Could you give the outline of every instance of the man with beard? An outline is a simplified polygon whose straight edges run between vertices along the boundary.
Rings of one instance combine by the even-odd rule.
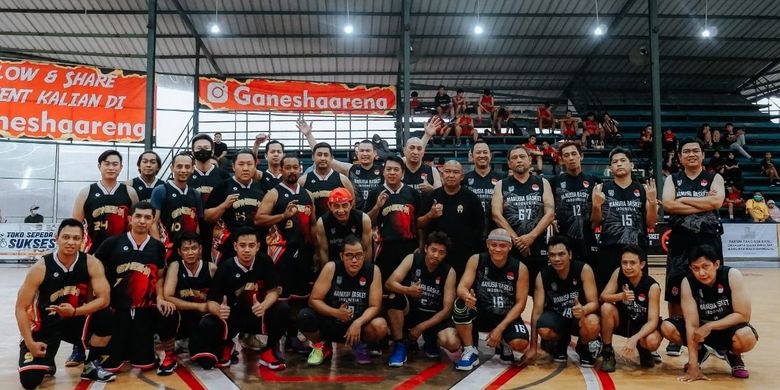
[[[145,151],[138,157],[137,166],[140,175],[124,183],[128,186],[135,189],[140,201],[150,201],[152,193],[154,188],[165,183],[156,177],[161,167],[161,160],[158,154],[153,151]]]
[[[480,251],[484,251],[486,248],[484,241],[489,233],[495,225],[492,219],[492,201],[495,185],[503,176],[491,169],[492,153],[488,144],[483,141],[477,141],[472,146],[469,161],[474,163],[474,169],[464,175],[464,179],[462,185],[477,195],[481,202],[484,214],[484,218],[483,231],[481,235],[480,246]]]
[[[441,180],[438,171],[423,163],[423,156],[425,152],[425,145],[422,140],[416,137],[413,137],[408,139],[404,148],[404,164],[403,183],[414,189],[424,193],[428,193],[441,186]]]
[[[155,212],[155,220],[151,228],[151,234],[155,239],[162,240],[162,235],[157,226],[163,225],[166,248],[170,249],[183,233],[198,233],[198,220],[203,218],[203,205],[201,195],[187,184],[193,173],[194,158],[188,153],[179,153],[173,157],[171,164],[172,179],[152,191],[151,204]],[[170,250],[166,258],[170,258]]]
[[[315,219],[320,217],[329,210],[327,203],[330,192],[337,188],[346,188],[350,193],[354,193],[351,182],[346,176],[337,172],[330,167],[333,159],[332,147],[327,143],[322,142],[315,145],[312,150],[315,169],[299,179],[299,184],[306,190],[310,192],[315,206]]]
[[[600,226],[601,230],[599,238],[598,261],[594,270],[599,293],[603,290],[615,269],[620,268],[620,252],[625,244],[638,244],[643,250],[648,246],[647,227],[654,227],[657,219],[657,204],[655,183],[651,178],[645,186],[632,180],[633,163],[630,151],[619,147],[614,149],[609,153],[610,171],[614,178],[612,182],[597,185],[593,191],[591,220],[594,228]]]
[[[704,149],[700,139],[686,139],[681,142],[679,148],[679,158],[685,170],[668,176],[664,184],[663,197],[664,210],[670,215],[669,224],[671,228],[668,247],[668,258],[666,264],[666,282],[665,299],[668,303],[668,309],[670,316],[682,315],[682,310],[680,303],[680,284],[688,271],[688,260],[692,249],[703,244],[711,245],[716,251],[718,258],[722,258],[721,235],[723,231],[718,212],[725,197],[724,180],[719,174],[709,172],[703,168]],[[667,355],[680,356],[680,346],[672,343],[667,348]]]
[[[338,255],[342,240],[351,234],[359,237],[363,246],[366,250],[365,257],[367,261],[371,261],[372,235],[372,224],[369,216],[361,211],[354,209],[352,205],[352,194],[344,188],[337,188],[331,192],[328,201],[329,212],[325,213],[317,222],[314,229],[317,245],[319,263],[320,268],[329,261],[339,261]]]
[[[256,172],[255,156],[249,149],[242,149],[234,157],[233,166],[234,176],[217,185],[213,190],[206,205],[204,217],[208,223],[217,223],[220,219],[224,226],[219,249],[223,259],[234,256],[232,244],[229,240],[233,231],[243,226],[254,227],[254,217],[263,198],[264,192],[259,184],[253,180]]]
[[[210,136],[206,134],[199,134],[192,138],[191,147],[192,153],[196,161],[189,184],[193,188],[200,194],[202,204],[207,206],[210,195],[214,188],[230,177],[227,173],[212,163],[214,144]],[[205,218],[199,218],[199,228],[204,257],[208,261],[213,261],[216,257],[212,250],[213,245],[214,225],[206,221]]]
[[[354,187],[355,201],[355,209],[359,210],[363,210],[368,193],[378,187],[383,183],[382,171],[383,167],[381,163],[376,162],[377,156],[374,146],[371,140],[366,139],[358,143],[357,150],[358,164],[341,162],[332,157],[330,166],[340,174],[347,175]],[[312,124],[308,123],[303,120],[298,120],[297,125],[299,130],[306,138],[312,150],[317,144],[312,132]],[[332,254],[336,256],[337,251]]]
[[[437,231],[445,233],[451,240],[453,244],[446,261],[455,271],[458,276],[462,275],[469,257],[475,253],[479,253],[481,235],[483,230],[484,214],[480,200],[473,192],[461,186],[463,178],[462,167],[460,163],[454,160],[450,160],[443,165],[444,185],[434,190],[422,201],[422,216],[419,220],[419,228],[431,232]]]
[[[554,177],[550,182],[555,198],[557,226],[558,234],[568,237],[573,245],[572,251],[574,260],[585,262],[594,268],[595,254],[598,249],[591,222],[592,201],[591,197],[593,189],[596,185],[601,183],[601,179],[591,174],[584,173],[582,169],[583,154],[581,144],[569,140],[559,147],[564,168],[562,172]]]
[[[82,343],[86,317],[107,307],[109,302],[110,287],[105,277],[103,266],[97,259],[79,250],[83,239],[83,227],[81,222],[70,218],[62,221],[56,235],[57,246],[55,251],[44,256],[31,267],[18,292],[15,309],[16,320],[22,339],[19,356],[19,373],[21,385],[26,389],[33,389],[40,385],[46,374],[54,375],[56,368],[54,360],[62,340],[77,345]],[[85,366],[81,378],[106,382],[114,380],[114,374],[102,369],[99,360],[95,359]],[[101,329],[93,321],[90,327],[93,334],[93,348],[99,349],[95,344],[97,333],[104,342],[108,329]],[[95,298],[88,302],[90,291]],[[28,310],[31,306],[33,314],[31,319]]]
[[[552,223],[554,216],[554,201],[550,185],[546,179],[530,174],[531,160],[527,150],[522,145],[517,145],[510,150],[508,160],[511,176],[503,179],[496,184],[492,202],[492,216],[497,225],[505,230],[510,234],[514,248],[513,255],[519,257],[529,270],[529,292],[533,290],[533,285],[539,270],[547,264],[546,228]]]

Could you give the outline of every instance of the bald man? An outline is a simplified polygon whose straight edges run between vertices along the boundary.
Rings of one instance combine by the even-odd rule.
[[[485,222],[484,211],[479,197],[470,190],[461,186],[463,179],[463,169],[459,161],[451,160],[445,163],[443,167],[443,186],[432,191],[429,196],[423,198],[422,209],[423,216],[419,219],[419,227],[429,232],[438,231],[445,233],[453,242],[452,250],[449,251],[446,261],[455,270],[458,277],[462,275],[468,258],[479,251],[483,228]]]
[[[419,138],[413,137],[408,139],[404,148],[404,161],[405,165],[404,170],[403,183],[424,193],[428,193],[442,186],[441,181],[438,171],[429,166],[423,164],[423,157],[425,153],[425,143]]]

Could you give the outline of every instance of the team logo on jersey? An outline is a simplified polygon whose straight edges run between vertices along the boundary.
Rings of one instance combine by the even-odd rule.
[[[474,183],[474,178],[468,178],[468,185],[473,185]]]
[[[645,294],[640,293],[638,296],[638,300],[643,302],[644,300],[645,302],[646,298]]]
[[[316,183],[316,181],[317,180],[313,179],[312,178],[311,183]]]
[[[706,186],[708,183],[709,182],[705,179],[702,179],[700,183],[701,186]]]
[[[514,273],[510,271],[510,272],[507,273],[507,279],[511,281],[515,279],[515,277]]]
[[[232,189],[235,191],[239,190],[238,189],[238,188],[234,186]]]
[[[435,281],[435,282],[437,285],[440,284],[441,280],[441,277],[440,276],[436,276]]]
[[[677,184],[678,186],[682,185],[682,179],[678,179],[680,180],[677,180]]]
[[[356,172],[357,175],[360,175],[361,174],[361,170],[359,169],[357,169]]]
[[[173,193],[175,194],[172,194],[173,199],[174,198],[177,197],[177,194]]]
[[[537,184],[533,184],[531,187],[533,191],[537,191],[539,190],[539,186]]]
[[[551,288],[553,291],[557,291],[557,284],[556,282],[552,282],[551,284]]]
[[[336,284],[339,285],[341,285],[342,281],[342,276],[337,276],[336,280]]]
[[[364,286],[366,285],[367,281],[365,277],[361,277],[359,280],[359,282],[360,286]]]
[[[608,195],[610,196],[614,196],[614,190],[610,189],[608,191]]]
[[[354,226],[351,228],[352,233],[356,233],[357,228]]]
[[[512,185],[513,186],[508,186],[507,190],[510,192],[514,192],[514,186]]]
[[[563,181],[560,184],[560,188],[565,189],[566,189],[567,184],[565,183],[567,182]]]
[[[331,234],[335,234],[336,233],[336,229],[335,228],[331,228]]]
[[[417,269],[416,268],[415,273],[416,278],[420,278],[421,274],[421,269]]]
[[[641,196],[640,195],[640,193],[639,189],[634,189],[633,194],[637,197]]]
[[[722,284],[718,284],[717,286],[717,290],[719,294],[722,294],[724,291],[724,286]]]
[[[584,182],[583,180],[583,187],[587,189],[587,187],[588,189],[590,185],[589,181],[585,180]]]
[[[290,195],[287,193],[285,193],[284,196],[285,198],[289,198]]]
[[[577,279],[573,279],[572,283],[575,287],[578,283]]]
[[[378,175],[380,174],[380,170],[378,169],[376,169],[373,171],[374,175]]]
[[[128,246],[124,246],[123,249],[123,251],[128,251],[129,249],[129,247]]]
[[[671,291],[673,296],[674,294],[675,296],[679,294],[679,288],[675,286],[676,287],[673,287]]]
[[[457,208],[457,213],[463,213],[464,209],[464,206],[462,205],[458,205]]]
[[[55,278],[59,277],[59,272],[54,272],[53,275],[54,279]]]
[[[235,278],[240,278],[241,275],[238,273],[236,275],[235,273]]]
[[[138,190],[142,190],[143,188],[144,187],[140,186],[139,185]]]
[[[95,196],[96,197],[100,197],[101,194],[100,193],[96,193]]]

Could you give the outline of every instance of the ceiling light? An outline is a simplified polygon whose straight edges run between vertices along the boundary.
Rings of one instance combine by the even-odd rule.
[[[344,32],[347,34],[352,34],[354,30],[354,29],[353,25],[349,24],[347,24],[344,28]]]
[[[213,34],[219,34],[221,30],[218,24],[216,23],[212,23],[209,28],[210,33]]]
[[[604,24],[600,24],[593,30],[594,35],[598,36],[602,36],[606,34],[608,29],[606,25]]]
[[[480,25],[476,25],[474,28],[474,34],[479,35],[483,33],[483,27]]]

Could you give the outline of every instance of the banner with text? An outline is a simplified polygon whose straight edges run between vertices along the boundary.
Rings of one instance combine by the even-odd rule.
[[[201,77],[199,83],[199,102],[212,109],[222,109],[240,111],[283,111],[340,113],[383,114],[396,109],[396,90],[394,86],[371,87],[371,86],[334,83],[325,83],[255,79],[241,81],[234,79],[223,80]]]
[[[145,75],[127,74],[120,70],[105,72],[96,67],[80,66],[67,66],[27,61],[0,61],[0,135],[11,138],[24,137],[70,140],[115,141],[135,142],[144,140],[145,118],[145,91],[147,79]]]
[[[725,259],[770,259],[777,260],[780,255],[778,251],[778,225],[770,223],[754,224],[731,223],[729,224],[724,224],[724,233],[722,236],[723,254]]]
[[[5,223],[0,225],[0,260],[17,260],[30,258],[50,252],[54,249],[56,244],[55,234],[59,224],[47,223],[32,224],[26,223]]]

